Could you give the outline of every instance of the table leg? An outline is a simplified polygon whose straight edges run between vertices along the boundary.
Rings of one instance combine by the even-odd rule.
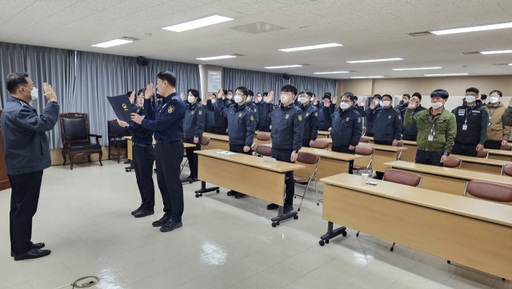
[[[298,219],[298,215],[297,211],[291,211],[285,214],[283,206],[279,206],[278,209],[278,215],[275,217],[271,219],[272,223],[272,227],[275,227],[281,223],[278,222],[291,218]],[[283,204],[285,203],[286,195],[286,184],[284,184],[283,191]],[[286,175],[284,175],[284,181],[286,181]]]
[[[196,195],[195,194],[196,198],[197,198],[201,197],[203,194],[204,193],[215,191],[218,193],[220,192],[219,187],[214,187],[206,188],[206,182],[202,181],[201,182],[201,189],[195,191]]]
[[[324,246],[325,244],[329,244],[330,240],[331,239],[341,234],[342,235],[345,237],[347,234],[345,225],[336,229],[333,228],[333,222],[328,221],[328,228],[327,233],[323,235],[320,237],[321,239],[319,242],[320,246]]]

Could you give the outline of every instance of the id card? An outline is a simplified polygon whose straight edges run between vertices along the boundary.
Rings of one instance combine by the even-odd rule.
[[[462,129],[464,131],[468,130],[467,129],[467,124],[463,124]]]
[[[489,120],[489,126],[488,124],[489,128],[492,124],[491,120],[490,122]]]
[[[431,142],[434,140],[434,135],[430,134],[428,136],[428,141]]]

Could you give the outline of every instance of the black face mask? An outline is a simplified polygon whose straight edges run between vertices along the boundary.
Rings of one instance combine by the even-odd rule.
[[[156,94],[156,98],[158,99],[162,99],[163,97],[163,96],[157,93]]]

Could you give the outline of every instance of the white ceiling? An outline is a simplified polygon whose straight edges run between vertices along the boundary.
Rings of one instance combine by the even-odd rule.
[[[407,77],[422,77],[424,73],[439,73],[468,72],[472,75],[499,75],[512,74],[512,66],[493,66],[497,63],[512,63],[512,54],[494,55],[462,55],[461,52],[490,50],[512,49],[512,29],[441,36],[411,37],[408,33],[439,29],[512,21],[512,0],[272,0],[23,0],[0,0],[0,41],[132,56],[144,56],[148,58],[214,65],[235,68],[313,76],[313,72],[345,70],[356,71],[348,74],[326,75],[320,76],[341,79],[352,76],[379,75],[396,78]],[[163,27],[203,17],[212,14],[219,14],[235,18],[235,20],[203,28],[179,33],[162,30]],[[288,28],[283,30],[255,35],[237,31],[229,28],[261,21]],[[344,47],[288,53],[276,51],[281,48],[327,43],[343,43]],[[92,47],[90,45],[124,36],[141,38],[134,43],[106,49]],[[360,64],[347,64],[346,60],[353,60],[389,57],[404,57],[404,61]],[[214,56],[234,53],[246,55],[238,58],[205,62],[197,61],[195,57]],[[390,68],[419,67],[424,66],[443,66],[442,70],[394,72]],[[264,65],[309,64],[301,68],[265,70]]]

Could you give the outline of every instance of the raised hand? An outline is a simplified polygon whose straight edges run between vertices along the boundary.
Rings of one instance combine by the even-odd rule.
[[[364,107],[365,105],[365,99],[363,98],[361,102],[360,106]]]
[[[207,99],[203,98],[202,103],[203,106],[207,105]]]
[[[377,105],[376,105],[375,101],[372,101],[370,104],[369,108],[373,110],[375,109]]]
[[[180,97],[182,101],[185,101],[185,96],[184,92],[181,92]]]
[[[151,84],[147,85],[145,93],[145,99],[151,99],[153,97],[154,93],[154,88],[153,83],[149,83]]]
[[[409,102],[408,109],[415,109],[416,107],[417,102],[416,100],[412,100]]]
[[[49,100],[47,101],[57,101],[57,98],[51,86],[47,83],[43,83],[44,93],[45,97]]]
[[[271,103],[274,97],[274,91],[270,91],[267,96],[266,103]]]
[[[222,98],[224,96],[224,92],[223,88],[220,88],[220,89],[217,95],[217,98]]]
[[[326,98],[323,100],[324,106],[325,107],[330,107],[331,102],[330,101],[328,98]]]
[[[338,99],[338,96],[335,96],[332,101],[333,104],[336,104]]]

